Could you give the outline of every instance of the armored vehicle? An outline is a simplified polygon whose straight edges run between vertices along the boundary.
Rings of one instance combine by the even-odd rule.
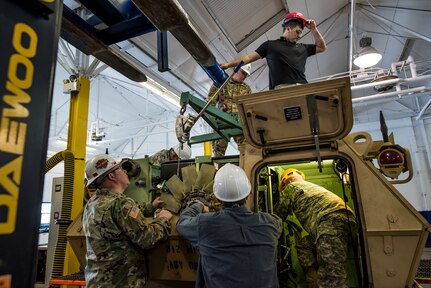
[[[282,170],[295,167],[305,173],[308,181],[321,185],[341,197],[354,211],[359,230],[349,241],[348,274],[350,287],[412,287],[421,256],[428,234],[429,224],[406,200],[393,185],[408,182],[413,175],[409,151],[394,143],[394,135],[388,135],[386,126],[382,120],[382,140],[373,140],[367,132],[350,133],[353,123],[350,82],[347,77],[247,95],[238,97],[237,102],[244,135],[247,142],[240,150],[240,155],[216,158],[204,156],[192,160],[163,163],[160,169],[151,166],[146,159],[125,159],[123,166],[128,170],[132,185],[128,189],[128,195],[140,201],[149,201],[157,192],[165,201],[165,207],[178,215],[191,199],[200,198],[217,210],[217,204],[212,195],[212,181],[217,168],[227,162],[237,164],[245,170],[252,184],[252,193],[248,200],[249,207],[255,211],[272,212],[279,196],[278,186]],[[169,240],[148,252],[150,287],[193,287],[199,252],[175,231],[176,216],[172,221],[173,229]],[[285,227],[279,250],[280,257],[279,278],[285,279],[284,287],[305,287],[304,274],[296,257],[295,242],[304,233],[294,215],[289,215],[285,222]],[[70,241],[80,241],[82,251],[82,236],[76,237],[79,229],[73,229],[80,224],[76,222],[69,232]],[[214,111],[209,107],[207,117],[211,118]]]

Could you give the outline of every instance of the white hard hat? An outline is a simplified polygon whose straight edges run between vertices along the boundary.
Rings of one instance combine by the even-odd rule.
[[[235,165],[228,163],[218,170],[215,176],[214,181],[213,189],[215,197],[218,199],[225,202],[235,202],[243,199],[247,197],[250,193],[251,189],[251,185],[249,180],[243,169]]]
[[[251,73],[251,64],[248,64],[241,66],[241,70],[242,70],[248,74],[249,76]]]
[[[188,144],[184,143],[180,143],[172,147],[172,148],[176,154],[177,154],[180,159],[190,159],[192,154],[191,148]]]
[[[95,156],[89,160],[87,161],[85,169],[85,174],[87,181],[86,186],[89,187],[92,183],[106,172],[118,164],[116,160],[111,156],[106,154],[101,154]]]

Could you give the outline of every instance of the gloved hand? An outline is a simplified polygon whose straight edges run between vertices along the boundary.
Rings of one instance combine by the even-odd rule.
[[[208,213],[210,210],[208,206],[206,205],[201,201],[197,199],[193,199],[195,200],[190,201],[187,203],[187,207],[188,207],[196,203],[199,203],[203,205],[202,207],[203,207],[201,212],[204,213]]]
[[[198,192],[191,192],[183,199],[182,208],[184,208],[188,207],[194,203],[199,202],[203,204],[205,206],[211,209],[215,209],[215,205],[212,198],[212,194],[204,193],[206,192],[202,192],[196,191]]]
[[[225,103],[218,101],[216,105],[216,109],[217,108],[225,112],[228,110],[227,105]]]
[[[225,99],[224,95],[222,94],[221,93],[218,97],[218,100],[216,104],[216,108],[217,108],[225,112],[226,112],[228,108],[226,104],[224,103]]]

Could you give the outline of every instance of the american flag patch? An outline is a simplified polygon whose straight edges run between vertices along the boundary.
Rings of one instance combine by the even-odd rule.
[[[135,206],[131,208],[129,212],[129,216],[132,218],[136,219],[140,211],[141,210],[137,207]]]

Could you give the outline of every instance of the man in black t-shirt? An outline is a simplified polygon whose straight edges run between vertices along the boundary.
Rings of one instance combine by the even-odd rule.
[[[258,47],[255,51],[220,65],[224,69],[237,66],[243,60],[245,64],[253,62],[259,59],[266,58],[269,69],[269,89],[279,88],[284,85],[301,84],[307,83],[305,76],[305,64],[308,57],[325,51],[327,47],[323,38],[317,28],[314,20],[310,19],[305,19],[301,13],[297,12],[290,12],[285,18],[283,22],[283,36],[277,40],[268,40]],[[301,37],[304,27],[307,27],[311,32],[315,40],[315,44],[308,44],[296,43]]]

